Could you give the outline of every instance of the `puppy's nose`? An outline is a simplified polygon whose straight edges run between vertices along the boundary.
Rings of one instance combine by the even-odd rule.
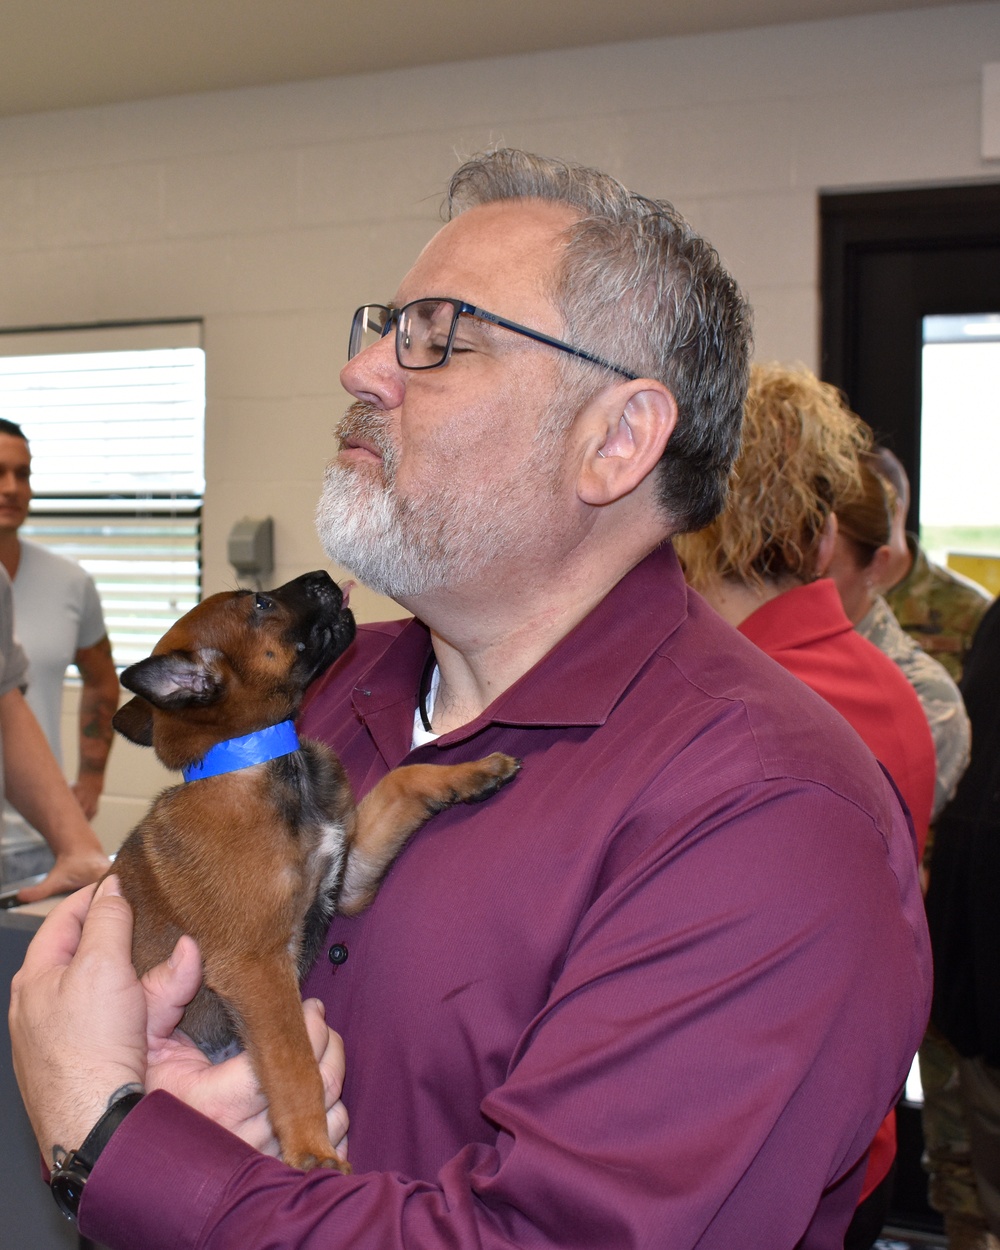
[[[302,576],[302,581],[310,593],[317,594],[333,590],[339,593],[339,589],[328,573],[322,570],[317,570]]]
[[[277,597],[283,595],[295,596],[304,595],[308,598],[325,602],[340,602],[340,590],[336,584],[324,570],[316,570],[292,580],[271,593]]]

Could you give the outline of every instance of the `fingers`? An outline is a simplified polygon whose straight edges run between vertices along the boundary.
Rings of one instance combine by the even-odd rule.
[[[179,1019],[188,994],[196,991],[201,976],[197,945],[189,938],[181,938],[170,960],[144,977],[150,1024],[150,1066],[147,1079],[147,1088],[164,1088],[234,1133],[257,1150],[276,1157],[280,1152],[267,1112],[267,1103],[246,1052],[212,1065],[193,1044],[179,1034],[169,1035],[172,1020]],[[345,1154],[349,1119],[340,1097],[346,1066],[341,1038],[325,1025],[323,1002],[309,999],[302,1007],[312,1049],[321,1073],[330,1139]],[[152,1036],[154,1016],[162,1039],[158,1044]]]
[[[348,1159],[348,1139],[349,1117],[345,1106],[339,1099],[327,1112],[327,1130],[329,1138],[338,1154],[344,1159]]]
[[[344,1080],[346,1063],[342,1039],[325,1023],[325,1007],[320,999],[308,999],[303,1004],[304,1017],[314,1056],[319,1064],[324,1081],[334,1099],[339,1098]]]
[[[17,895],[18,902],[24,904],[36,902],[60,892],[58,879],[53,877],[52,871],[40,882],[35,885],[21,889]]]
[[[97,880],[110,866],[109,860],[100,853],[60,855],[46,877],[36,885],[25,888],[18,893],[18,901],[22,903],[36,902],[54,895],[75,890]]]
[[[131,962],[131,950],[133,919],[131,908],[121,893],[118,878],[111,874],[98,884],[85,919],[77,952],[78,959],[85,961],[92,959],[106,962],[107,953],[114,951],[120,956],[125,951],[127,963],[120,965],[134,977]]]
[[[206,1068],[198,1085],[192,1088],[191,1095],[187,1100],[194,1107],[234,1133],[256,1149],[276,1155],[277,1149],[267,1115],[267,1102],[260,1088],[248,1056],[245,1052]]]
[[[325,1005],[321,1000],[313,998],[303,1001],[303,1012],[307,1030],[315,1059],[320,1062],[328,1044],[328,1036],[330,1032],[325,1021]]]
[[[142,1084],[146,1067],[145,1008],[142,992],[131,963],[131,913],[113,878],[70,897],[53,910],[30,945],[24,964],[11,984],[10,1031],[14,1069],[40,1145],[48,1159],[54,1143],[81,1141],[103,1110],[111,1093],[126,1084]]]
[[[189,936],[182,934],[168,960],[147,972],[142,979],[147,1005],[147,1030],[151,1048],[168,1038],[180,1022],[184,1010],[194,997],[203,981],[200,954],[196,942]]]
[[[331,1142],[346,1158],[346,1136],[349,1125],[349,1117],[341,1098],[346,1066],[343,1044],[341,1037],[325,1024],[325,1007],[321,1000],[309,999],[302,1004],[308,1033],[323,1082],[325,1104],[327,1111],[327,1126]]]

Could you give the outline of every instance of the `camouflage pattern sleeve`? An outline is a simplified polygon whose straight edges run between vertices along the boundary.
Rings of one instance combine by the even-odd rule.
[[[922,649],[945,667],[955,682],[960,680],[963,666],[979,623],[991,601],[990,594],[976,583],[928,560],[913,535],[908,535],[908,543],[914,558],[909,575],[885,595],[889,607],[904,630]]]
[[[935,820],[953,794],[968,765],[971,745],[970,723],[959,689],[943,665],[922,650],[900,626],[885,600],[879,596],[869,612],[855,628],[897,664],[916,692],[928,721],[934,743],[936,759],[935,792],[931,820]]]

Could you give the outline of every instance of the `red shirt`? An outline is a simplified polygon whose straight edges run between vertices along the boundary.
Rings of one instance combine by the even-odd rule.
[[[936,765],[933,741],[926,716],[915,691],[894,662],[855,631],[844,610],[834,581],[826,577],[783,593],[754,611],[739,627],[740,632],[837,709],[889,771],[913,817],[919,855],[926,841],[934,793]]]
[[[757,609],[739,627],[743,634],[832,705],[850,723],[893,778],[913,817],[919,856],[924,851],[934,794],[936,758],[927,718],[912,686],[892,660],[853,629],[833,580],[824,578],[780,594]],[[884,1120],[872,1145],[861,1196],[866,1198],[888,1173],[896,1152],[895,1111]]]

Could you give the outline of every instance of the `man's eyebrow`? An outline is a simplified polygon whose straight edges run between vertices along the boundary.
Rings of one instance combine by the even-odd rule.
[[[465,329],[474,328],[485,335],[491,337],[495,336],[500,328],[497,324],[469,313],[465,313],[458,318],[458,326]]]

